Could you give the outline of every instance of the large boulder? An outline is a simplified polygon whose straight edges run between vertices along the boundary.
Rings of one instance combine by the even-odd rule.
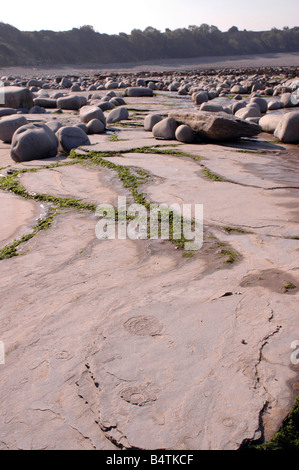
[[[126,105],[126,103],[124,99],[120,97],[119,97],[115,96],[117,97],[113,97],[108,101],[115,106],[121,106]]]
[[[200,91],[202,92],[195,93],[192,97],[193,100],[196,105],[199,105],[205,102],[208,102],[209,98],[208,97],[208,93],[204,91]]]
[[[126,96],[131,97],[152,97],[153,95],[154,94],[152,89],[145,87],[128,87],[130,88],[126,88],[125,93]]]
[[[147,131],[152,131],[153,128],[155,124],[156,124],[162,120],[162,118],[160,115],[152,113],[152,114],[147,115],[144,120],[144,130]]]
[[[118,87],[118,82],[113,80],[109,80],[105,85],[105,89],[109,90],[113,89],[117,89]]]
[[[175,136],[176,140],[177,140],[184,143],[193,143],[193,142],[195,138],[194,131],[187,125],[181,125],[176,128]]]
[[[70,96],[62,97],[57,99],[57,108],[68,110],[78,110],[82,107],[87,104],[87,100],[84,96],[76,95],[68,95]]]
[[[82,145],[90,145],[90,141],[87,135],[81,128],[73,126],[66,126],[59,128],[56,134],[58,141],[59,147],[59,151],[63,152],[68,153],[73,149],[80,147]]]
[[[0,103],[0,107],[8,107],[16,109],[20,108],[29,109],[33,106],[33,95],[27,87],[8,86],[4,88],[4,103]]]
[[[204,140],[221,141],[230,141],[238,139],[242,137],[252,137],[260,133],[262,130],[260,126],[237,118],[235,116],[224,113],[214,113],[186,111],[172,111],[167,115],[172,118],[179,124],[184,124],[189,125],[198,136]]]
[[[258,106],[249,106],[249,105],[245,107],[238,110],[235,114],[236,117],[243,120],[250,118],[260,118],[262,115]]]
[[[282,114],[266,114],[259,120],[259,124],[264,132],[272,133],[273,134],[283,116]]]
[[[90,134],[100,134],[104,132],[105,128],[103,122],[98,119],[93,119],[87,123],[87,133]]]
[[[97,119],[103,122],[105,128],[106,126],[106,118],[103,112],[99,107],[95,106],[90,106],[89,105],[82,107],[80,110],[80,120],[81,122],[86,124],[90,121],[94,119]]]
[[[37,106],[49,109],[53,109],[57,107],[57,100],[55,99],[38,97],[36,98],[34,98],[33,103],[34,101],[34,106]]]
[[[268,101],[268,110],[270,111],[279,109],[285,106],[283,104],[280,100],[275,99]]]
[[[231,88],[230,92],[234,94],[234,93],[239,94],[245,94],[247,93],[247,89],[241,85],[235,85]]]
[[[155,125],[154,126],[152,130],[153,134],[153,135],[156,139],[171,140],[175,140],[175,133],[178,126],[176,120],[171,117],[162,120]]]
[[[30,107],[29,114],[45,114],[46,112],[45,108],[38,106],[33,106],[31,109]]]
[[[42,88],[44,84],[43,81],[35,79],[30,79],[27,83],[27,87],[29,88],[31,87]]]
[[[1,118],[0,123],[0,138],[3,142],[10,143],[12,139],[13,135],[18,128],[27,124],[27,121],[25,117],[20,115],[10,115],[12,116],[8,116]]]
[[[129,118],[129,113],[126,107],[119,107],[114,109],[109,113],[109,114],[107,118],[107,123],[115,123],[124,120],[128,120]]]
[[[110,101],[106,101],[102,100],[104,101],[98,102],[94,105],[96,106],[104,112],[105,111],[113,109],[115,106]]]
[[[254,97],[250,100],[250,104],[251,103],[257,104],[259,108],[261,113],[264,114],[267,112],[268,108],[268,104],[267,100],[261,97]]]
[[[284,108],[295,107],[293,106],[298,106],[299,103],[294,94],[290,93],[283,93],[280,98],[280,100],[282,103]]]
[[[275,130],[274,135],[281,141],[286,143],[290,143],[299,142],[299,112],[292,112],[284,114],[277,126]]]
[[[5,116],[14,115],[12,114],[17,114],[17,110],[12,108],[0,108],[0,118]]]
[[[247,102],[244,100],[239,100],[241,101],[237,101],[232,104],[231,107],[233,114],[234,114],[239,110],[246,107],[247,106]]]
[[[65,77],[63,77],[60,83],[60,86],[63,88],[71,88],[72,84],[72,81],[69,79]]]
[[[220,105],[210,103],[206,102],[205,102],[201,104],[200,109],[201,111],[210,112],[223,112],[224,110],[222,106]]]
[[[30,124],[27,124],[17,129],[12,138],[11,157],[14,161],[18,162],[42,159],[55,157],[57,154],[57,150],[58,144],[57,139],[54,133],[47,125],[40,123],[34,123]]]

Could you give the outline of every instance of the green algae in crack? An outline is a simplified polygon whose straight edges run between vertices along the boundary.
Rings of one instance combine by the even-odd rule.
[[[225,179],[205,168],[205,169],[202,170],[202,174],[207,178],[212,181],[219,182],[227,182],[229,181]]]
[[[117,142],[126,141],[129,139],[118,139],[120,138],[116,135],[118,134],[114,134],[108,137],[108,139],[109,142]]]
[[[146,182],[151,176],[151,175],[144,170],[134,170],[130,167],[116,164],[104,158],[116,156],[115,152],[100,152],[92,151],[87,154],[81,155],[77,155],[74,151],[70,153],[70,158],[79,158],[84,161],[84,160],[96,165],[107,168],[116,172],[124,187],[129,190],[135,202],[149,208],[149,205],[143,193],[138,190],[138,187]]]
[[[126,122],[118,122],[115,124],[119,127],[124,128],[142,128],[144,127],[143,123],[140,123],[135,121],[133,122],[128,121]]]
[[[74,208],[95,211],[96,205],[83,202],[79,199],[58,197],[47,194],[33,193],[28,192],[20,183],[18,179],[18,174],[23,174],[27,172],[32,172],[41,171],[43,168],[39,169],[24,169],[7,176],[0,179],[0,189],[6,191],[11,192],[25,199],[29,199],[42,202],[49,203],[53,204],[59,208],[73,207]]]
[[[223,242],[218,242],[217,245],[222,249],[218,251],[219,255],[226,258],[224,262],[224,264],[233,264],[239,261],[241,257],[239,253],[230,247],[227,243]]]
[[[297,286],[292,283],[288,283],[290,284],[284,286],[284,290],[285,292],[289,292],[289,291],[297,288]]]
[[[232,227],[225,227],[224,229],[226,233],[230,234],[230,233],[247,234],[251,233],[244,230]]]
[[[20,255],[18,251],[18,247],[24,243],[28,241],[37,235],[40,231],[49,229],[57,213],[57,210],[54,210],[44,218],[40,219],[34,227],[32,232],[24,235],[18,239],[14,240],[12,243],[5,246],[0,250],[0,260],[8,259]]]
[[[194,161],[198,161],[202,160],[202,157],[188,153],[188,152],[179,151],[170,149],[163,149],[163,147],[168,147],[168,145],[159,146],[157,145],[158,146],[148,147],[144,147],[132,149],[128,151],[125,152],[128,153],[134,153],[153,154],[164,155],[168,155],[176,157],[181,157],[190,158],[194,160]],[[173,144],[171,147],[174,146]]]
[[[262,451],[266,450],[289,451],[299,450],[299,396],[298,396],[292,409],[288,415],[283,422],[281,427],[271,440],[262,444],[249,446],[249,449],[254,450],[258,450]]]
[[[107,168],[116,172],[124,187],[130,191],[135,203],[144,206],[149,214],[151,203],[146,198],[145,194],[139,190],[139,186],[140,186],[148,182],[152,177],[152,175],[143,169],[135,169],[134,167],[115,164],[115,163],[105,159],[106,157],[116,156],[115,152],[100,152],[92,151],[87,154],[79,155],[74,150],[68,155],[72,158],[79,158],[84,161],[88,161],[93,164]],[[186,243],[190,241],[183,234],[183,227],[185,222],[184,218],[180,215],[181,231],[181,239],[174,238],[175,229],[174,212],[169,210],[169,236],[168,240],[175,244],[177,248],[183,249]],[[159,226],[158,231],[158,235],[161,236],[161,230],[162,216],[160,212],[158,215],[158,222]],[[148,233],[148,237],[150,236],[149,231],[150,228],[148,223],[147,227]],[[191,221],[191,225],[194,225],[194,221]]]
[[[195,254],[194,252],[185,252],[184,254],[183,252],[183,257],[189,259],[187,258],[192,258],[196,255]]]

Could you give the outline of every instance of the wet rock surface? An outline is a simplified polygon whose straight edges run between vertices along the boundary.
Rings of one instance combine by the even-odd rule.
[[[1,365],[0,381],[2,393],[0,449],[40,449],[115,450],[124,449],[235,450],[254,440],[271,438],[294,403],[298,373],[291,361],[291,344],[297,339],[299,280],[298,273],[299,227],[298,220],[299,172],[298,167],[299,149],[296,141],[284,142],[280,133],[295,132],[297,106],[267,110],[265,104],[287,92],[298,96],[293,68],[266,71],[233,69],[202,74],[195,71],[94,75],[30,77],[40,100],[70,99],[53,109],[42,100],[34,103],[48,105],[44,114],[32,114],[18,109],[30,125],[36,120],[58,137],[63,150],[44,158],[33,152],[31,159],[18,162],[11,160],[11,144],[0,142],[0,168],[1,227],[0,234],[1,293],[0,340],[5,344],[5,364]],[[128,205],[144,198],[148,204],[204,204],[203,247],[196,252],[189,252],[167,239],[96,239],[97,205],[108,204],[117,209],[119,196],[126,196]],[[195,127],[179,129],[177,119],[168,140],[156,138],[152,130],[170,116],[192,115],[193,122],[204,116],[203,121],[226,120],[251,130],[247,135],[237,133],[228,141],[221,125],[211,140],[193,140]],[[72,129],[71,133],[93,120],[96,115],[105,127],[100,134],[83,132],[82,145],[69,155],[70,146],[63,143],[63,129]],[[220,106],[228,112],[201,111],[191,96],[204,91],[210,105]],[[245,107],[261,114],[261,125],[234,117],[236,111]],[[108,122],[109,112],[125,105],[129,114],[124,121]],[[96,114],[85,117],[84,108],[87,104]],[[34,232],[34,237],[21,239],[23,235]],[[15,240],[20,242],[14,252],[11,247]],[[20,79],[11,77],[12,87]],[[144,91],[126,93],[131,88]]]

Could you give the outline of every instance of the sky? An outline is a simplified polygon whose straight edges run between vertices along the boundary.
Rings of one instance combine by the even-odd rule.
[[[10,24],[23,31],[37,31],[43,29],[57,31],[63,31],[89,24],[99,33],[116,34],[120,32],[130,33],[132,29],[144,29],[151,26],[163,32],[167,28],[173,30],[177,28],[186,28],[190,25],[200,25],[204,23],[217,26],[221,31],[226,31],[232,26],[236,26],[241,30],[245,29],[256,31],[269,30],[273,27],[281,28],[299,26],[299,0],[285,0],[281,2],[274,0],[252,0],[248,1],[234,0],[153,0],[149,1],[141,0],[114,0],[110,2],[106,0],[92,0],[77,2],[72,2],[60,0],[50,0],[46,5],[36,0],[14,0],[11,5],[0,8],[0,21]]]

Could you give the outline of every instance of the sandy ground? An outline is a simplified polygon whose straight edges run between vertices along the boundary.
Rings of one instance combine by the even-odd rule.
[[[79,76],[97,72],[104,73],[138,72],[142,71],[149,72],[156,72],[178,70],[200,70],[218,68],[247,68],[299,66],[299,53],[279,54],[272,54],[249,55],[241,56],[205,57],[186,59],[173,59],[146,61],[138,63],[91,64],[73,65],[60,65],[48,67],[47,66],[39,67],[10,67],[0,68],[0,75],[17,75],[30,78],[35,75],[46,75],[53,76],[58,74],[77,75]]]
[[[99,218],[90,210],[61,209],[48,230],[44,230],[19,248],[20,256],[1,261],[1,298],[0,337],[5,345],[5,365],[0,365],[2,394],[0,440],[0,449],[208,449],[237,450],[247,440],[271,437],[291,408],[298,389],[298,371],[291,361],[291,343],[297,339],[299,284],[298,265],[299,236],[298,215],[298,145],[278,144],[270,134],[262,134],[256,139],[244,139],[234,144],[183,144],[157,141],[141,127],[144,117],[149,111],[166,112],[185,103],[166,92],[155,98],[125,98],[132,118],[127,127],[115,126],[106,134],[91,136],[91,146],[79,150],[84,156],[89,150],[114,153],[101,158],[133,170],[145,170],[150,176],[140,188],[150,203],[204,204],[204,246],[190,258],[184,256],[185,252],[167,240],[140,240],[122,239],[98,241],[95,232]],[[115,171],[85,162],[83,166],[73,161],[73,165],[48,168],[49,163],[63,164],[71,160],[64,158],[16,164],[10,160],[8,145],[1,156],[2,175],[9,169],[37,168],[37,172],[21,174],[20,182],[28,191],[81,199],[85,202],[114,204],[119,195],[131,197],[121,183]],[[26,211],[12,193],[2,193],[24,216],[17,220],[6,213],[1,217],[11,224],[10,232],[0,233],[3,242],[34,223],[29,200]],[[150,147],[158,144],[167,149],[187,152],[190,156],[158,153],[131,152],[135,148]],[[224,181],[211,181],[202,173],[203,168],[222,177]],[[56,118],[63,121],[78,119],[76,114],[64,113]],[[113,132],[119,138],[113,142],[108,138]],[[231,263],[227,262],[232,251],[236,256]]]

